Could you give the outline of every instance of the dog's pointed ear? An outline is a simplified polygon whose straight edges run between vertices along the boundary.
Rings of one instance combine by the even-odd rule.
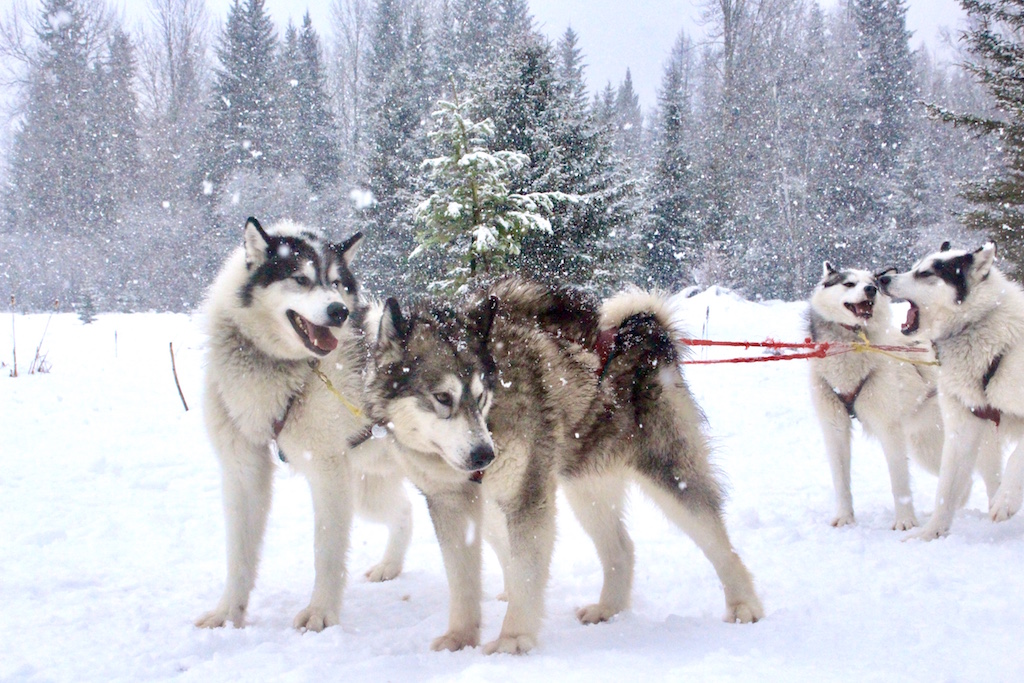
[[[378,338],[380,343],[399,344],[404,344],[407,340],[409,329],[409,323],[403,317],[398,301],[394,297],[390,297],[385,301],[383,313],[381,318]]]
[[[268,258],[272,246],[277,242],[270,236],[265,231],[257,219],[253,217],[249,217],[246,222],[245,227],[244,239],[247,267],[251,269],[264,263]]]
[[[942,243],[939,250],[941,252],[945,252],[950,250],[951,248],[951,242],[947,240]]]
[[[973,252],[974,259],[973,266],[974,275],[979,280],[987,277],[990,271],[996,256],[997,249],[994,242],[988,242]]]
[[[357,232],[335,248],[337,252],[347,266],[350,266],[363,239],[363,233]]]
[[[497,296],[490,295],[478,308],[473,320],[473,327],[479,339],[485,347],[488,345],[492,326],[500,302]]]
[[[822,277],[825,278],[837,272],[837,270],[830,261],[826,260],[823,263]]]

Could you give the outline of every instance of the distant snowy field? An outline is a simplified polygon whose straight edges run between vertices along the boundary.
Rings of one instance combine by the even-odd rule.
[[[819,431],[810,407],[804,361],[687,367],[686,374],[708,417],[718,465],[729,484],[727,522],[735,545],[754,575],[768,615],[755,625],[724,624],[722,592],[712,568],[691,542],[640,496],[633,496],[628,523],[636,545],[637,566],[633,608],[607,624],[584,627],[573,616],[574,608],[597,599],[602,575],[593,547],[560,500],[559,533],[547,595],[547,618],[537,650],[524,657],[429,652],[429,640],[445,631],[448,587],[423,500],[416,495],[415,532],[405,571],[395,582],[369,585],[361,575],[383,552],[383,528],[357,520],[341,626],[319,634],[294,632],[291,618],[307,603],[313,579],[311,507],[305,481],[280,467],[260,575],[250,606],[252,624],[244,629],[197,630],[191,621],[216,603],[224,582],[224,537],[218,466],[203,430],[200,406],[204,341],[195,319],[181,314],[104,315],[86,327],[73,315],[54,315],[43,345],[51,372],[11,379],[11,317],[0,320],[0,512],[0,681],[555,681],[1024,681],[1024,517],[997,526],[987,520],[983,486],[977,481],[967,508],[957,514],[951,536],[933,543],[901,542],[903,534],[889,530],[893,514],[886,467],[878,445],[857,435],[854,445],[853,490],[858,526],[831,529],[832,488]],[[679,303],[691,330],[717,339],[802,340],[801,303],[756,304],[709,291]],[[498,565],[489,551],[485,561],[484,640],[496,636],[504,610]],[[14,318],[20,371],[30,362],[48,316]],[[935,478],[914,469],[914,499],[921,519],[933,508]],[[183,390],[191,410],[185,413],[173,384],[168,343],[173,342]]]

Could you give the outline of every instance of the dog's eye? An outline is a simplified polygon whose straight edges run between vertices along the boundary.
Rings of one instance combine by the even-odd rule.
[[[300,286],[305,287],[311,286],[312,282],[309,278],[303,275],[297,275],[293,277],[294,281]]]
[[[433,393],[433,398],[442,406],[450,409],[453,405],[453,399],[452,395],[446,392]]]
[[[926,278],[934,276],[934,272],[927,270],[923,270],[925,271],[919,271],[916,275],[917,277],[922,278]]]
[[[849,288],[853,288],[855,285],[855,283],[851,282],[844,282],[843,285],[844,287]]]

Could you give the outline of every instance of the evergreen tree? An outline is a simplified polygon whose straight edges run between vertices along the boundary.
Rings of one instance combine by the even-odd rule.
[[[139,143],[139,124],[138,101],[134,87],[136,72],[136,61],[134,47],[127,33],[118,27],[109,41],[107,56],[98,63],[94,76],[95,82],[94,92],[96,116],[91,134],[95,167],[92,177],[101,218],[110,221],[121,217],[125,208],[133,208],[137,200],[141,166]]]
[[[413,249],[412,210],[419,162],[427,156],[424,123],[429,113],[432,85],[430,77],[432,70],[426,60],[430,52],[426,34],[426,18],[420,4],[409,6],[399,0],[379,0],[373,25],[368,68],[367,90],[369,127],[367,133],[368,150],[365,161],[367,184],[373,198],[373,205],[367,212],[372,224],[368,228],[377,248],[365,260],[367,267],[379,280],[371,281],[371,287],[388,284],[390,291],[398,291],[412,283],[409,272],[399,266]]]
[[[863,153],[868,166],[880,174],[888,174],[896,168],[907,134],[908,119],[913,95],[913,67],[909,47],[909,33],[906,28],[906,0],[851,0],[850,7],[860,33],[860,46],[866,89],[862,125]]]
[[[265,0],[233,0],[216,52],[220,66],[215,70],[211,102],[210,145],[206,162],[206,171],[209,182],[220,183],[235,171],[248,170],[259,173],[280,167],[279,156],[285,148],[279,135],[279,90],[275,64],[277,40],[272,22],[265,8]]]
[[[462,75],[478,74],[487,66],[495,63],[502,48],[512,40],[512,36],[504,36],[500,34],[502,11],[500,0],[452,0],[452,17],[454,21],[454,51],[458,59],[458,69]],[[457,78],[457,83],[463,82],[465,78]]]
[[[290,162],[305,179],[308,185],[316,192],[338,181],[341,166],[336,129],[326,90],[322,48],[317,32],[313,29],[310,14],[306,12],[300,34],[290,23],[287,31],[283,53],[283,65],[286,96],[283,110],[287,112],[284,125],[288,146],[281,165],[287,170]]]
[[[963,35],[971,60],[963,66],[982,83],[994,99],[994,109],[986,111],[957,112],[933,103],[930,108],[933,114],[945,121],[997,140],[1001,151],[1001,168],[984,180],[975,180],[966,185],[964,195],[974,206],[963,218],[968,228],[985,232],[998,242],[1001,256],[1018,267],[1024,264],[1024,86],[1024,0],[959,0],[970,19],[970,27]]]
[[[26,104],[21,129],[15,134],[6,204],[14,222],[28,231],[47,230],[57,235],[66,235],[79,230],[96,214],[94,198],[88,186],[92,173],[88,151],[93,149],[91,138],[91,123],[95,118],[89,108],[93,102],[88,95],[92,91],[91,57],[88,40],[89,18],[78,0],[45,0],[33,29],[38,42],[38,54],[30,69]]]
[[[651,222],[645,242],[649,245],[645,261],[652,284],[667,289],[676,289],[685,277],[684,266],[695,261],[698,251],[692,231],[693,174],[691,161],[687,146],[691,128],[691,44],[686,34],[680,34],[664,70],[658,101],[655,158],[649,194],[651,203]]]
[[[643,144],[643,116],[639,101],[639,97],[634,90],[632,81],[631,70],[627,68],[624,80],[620,84],[617,91],[614,105],[615,147],[618,154],[632,166],[638,164]]]
[[[911,106],[914,98],[913,69],[909,48],[909,34],[905,26],[906,0],[851,0],[850,9],[859,34],[860,96],[852,95],[855,128],[848,153],[854,166],[850,197],[846,198],[853,211],[850,233],[864,235],[859,252],[850,253],[853,260],[862,263],[895,262],[909,258],[917,227],[911,214],[901,209],[906,206],[901,197],[904,171],[902,154],[907,147]]]
[[[475,122],[468,117],[469,103],[462,103],[441,101],[434,115],[438,125],[430,138],[445,155],[426,160],[422,166],[429,172],[431,194],[416,208],[416,220],[425,227],[417,236],[418,245],[412,258],[429,249],[443,249],[445,256],[444,279],[434,285],[449,290],[458,289],[474,280],[493,276],[507,270],[509,259],[519,255],[523,238],[532,231],[551,232],[550,223],[545,216],[550,214],[555,202],[570,199],[566,194],[552,192],[517,193],[511,190],[513,176],[529,164],[529,158],[523,153],[509,150],[491,151],[489,144],[494,135],[494,125],[488,120]]]
[[[522,152],[532,161],[515,182],[517,192],[563,192],[580,198],[577,203],[556,205],[551,234],[536,232],[527,236],[515,264],[523,273],[543,279],[560,279],[591,285],[619,280],[624,274],[607,262],[612,252],[630,253],[619,234],[617,245],[607,240],[634,216],[628,200],[635,187],[614,165],[605,127],[601,128],[587,107],[581,55],[570,30],[555,49],[537,34],[527,36],[504,54],[496,67],[477,80],[475,99],[480,103],[477,118],[488,118],[495,123],[495,147]]]
[[[529,12],[528,0],[499,0],[498,4],[500,13],[499,18],[498,35],[510,39],[517,39],[528,34],[533,31],[533,19]]]

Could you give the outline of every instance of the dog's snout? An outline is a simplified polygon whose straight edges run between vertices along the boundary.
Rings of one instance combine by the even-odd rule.
[[[330,326],[341,326],[346,320],[349,314],[347,307],[340,303],[335,302],[329,305],[326,312],[329,320]]]
[[[865,295],[870,298],[874,298],[876,296],[878,289],[875,285],[867,285],[864,289]]]
[[[491,463],[494,459],[494,452],[492,447],[488,445],[478,445],[473,448],[470,454],[470,461],[472,469],[482,469]]]

